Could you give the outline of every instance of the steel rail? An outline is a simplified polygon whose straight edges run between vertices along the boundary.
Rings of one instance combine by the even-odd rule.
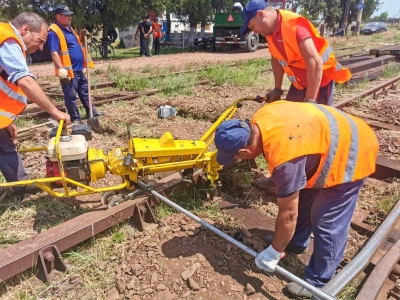
[[[332,106],[339,109],[345,107],[349,103],[360,98],[371,95],[384,88],[399,81],[400,81],[400,75],[397,76],[383,83],[355,96],[346,99],[336,103]]]
[[[148,186],[142,182],[138,180],[138,185],[142,188],[148,191],[153,195],[168,205],[192,219],[211,231],[244,251],[250,255],[256,257],[258,253],[252,249],[234,239],[228,235],[206,222],[175,203],[154,190],[151,186]],[[303,280],[281,267],[277,265],[276,271],[288,279],[293,281],[297,283],[314,294],[320,299],[325,300],[332,300],[337,298],[332,296],[328,293],[318,288],[313,286],[307,282]]]
[[[400,258],[400,239],[396,243],[379,262],[375,267],[364,284],[361,290],[358,294],[355,300],[373,299],[377,299],[378,296],[383,286],[384,281],[387,279],[394,266]]]
[[[373,256],[381,244],[386,238],[392,228],[400,216],[400,201],[397,201],[397,203],[393,208],[389,214],[381,224],[368,242],[363,248],[349,264],[348,264],[334,277],[323,287],[323,290],[332,295],[336,295],[340,293],[345,286],[356,276],[361,272],[370,261]]]

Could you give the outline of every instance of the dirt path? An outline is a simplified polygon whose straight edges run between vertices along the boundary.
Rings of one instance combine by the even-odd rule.
[[[148,57],[138,57],[114,60],[96,60],[95,63],[96,68],[105,68],[110,64],[116,65],[120,66],[122,70],[132,72],[137,71],[149,65],[161,68],[173,65],[177,70],[184,69],[184,67],[191,64],[193,65],[216,64],[258,58],[270,58],[270,54],[266,46],[261,46],[256,52],[247,52],[241,49],[237,49],[227,52],[196,52],[173,54]],[[53,64],[51,62],[44,64],[36,64],[28,66],[35,76],[40,77],[52,76],[54,73]]]

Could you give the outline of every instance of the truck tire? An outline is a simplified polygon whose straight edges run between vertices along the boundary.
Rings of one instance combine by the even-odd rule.
[[[259,43],[259,38],[258,34],[256,34],[252,31],[251,31],[247,34],[246,39],[246,50],[250,52],[253,52],[257,50]]]

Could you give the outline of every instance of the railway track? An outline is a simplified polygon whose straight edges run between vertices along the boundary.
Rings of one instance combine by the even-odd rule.
[[[39,276],[45,281],[51,282],[52,270],[64,270],[57,251],[64,251],[128,218],[133,218],[139,229],[144,226],[144,222],[156,222],[151,208],[159,202],[149,194],[138,199],[133,200],[117,206],[109,210],[103,207],[57,226],[34,237],[14,245],[0,252],[0,279],[4,281],[15,275],[39,264]],[[368,278],[357,299],[366,295],[374,295],[375,299],[399,299],[399,255],[400,223],[394,221],[389,228],[385,229],[381,241],[366,262],[365,266],[374,267],[372,272],[361,267],[360,272],[364,272]],[[373,88],[334,104],[338,108],[363,118],[375,129],[378,137],[386,131],[400,132],[399,120],[394,111],[395,107],[392,102],[392,111],[383,115],[378,106],[383,106],[396,95],[396,88],[400,79],[400,75]],[[274,219],[252,210],[240,201],[222,193],[218,199],[222,210],[231,211],[236,218],[242,221],[244,227],[256,235],[261,235],[274,230]],[[400,178],[400,156],[390,155],[389,145],[385,145],[385,152],[380,153],[377,162],[377,172],[368,180],[368,184],[375,185],[381,184],[386,186],[388,180],[394,178]],[[374,228],[382,223],[384,216],[373,216],[374,222],[372,227],[370,212],[357,209],[352,221],[352,228],[361,234],[369,237],[373,236]],[[168,196],[173,188],[185,190],[190,187],[189,183],[181,180],[178,173],[166,177],[160,181],[157,190]],[[115,94],[108,95],[97,101],[114,101],[130,99],[145,94],[155,93],[153,90],[125,95]],[[195,182],[197,187],[205,187],[202,177],[197,174]],[[338,283],[334,289],[328,290],[332,295],[338,295],[341,289],[337,289]],[[310,256],[303,254],[300,258],[306,264]],[[345,260],[342,264],[343,268],[338,274],[346,270],[344,265],[352,263]],[[396,149],[392,144],[391,150],[395,152],[400,149],[400,143]],[[55,245],[56,248],[47,248],[48,245]],[[59,264],[54,265],[52,259],[56,260]],[[393,210],[399,215],[398,207]],[[346,284],[351,280],[347,277]],[[33,135],[27,135],[28,139]]]

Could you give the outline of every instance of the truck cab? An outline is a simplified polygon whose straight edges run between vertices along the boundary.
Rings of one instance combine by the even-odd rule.
[[[215,18],[213,30],[213,36],[215,40],[215,48],[224,51],[229,51],[233,44],[238,44],[241,48],[245,49],[250,52],[256,51],[258,47],[260,42],[266,43],[265,38],[256,34],[252,31],[248,32],[246,35],[240,36],[240,31],[244,24],[242,18],[242,12],[222,12],[215,14]]]

